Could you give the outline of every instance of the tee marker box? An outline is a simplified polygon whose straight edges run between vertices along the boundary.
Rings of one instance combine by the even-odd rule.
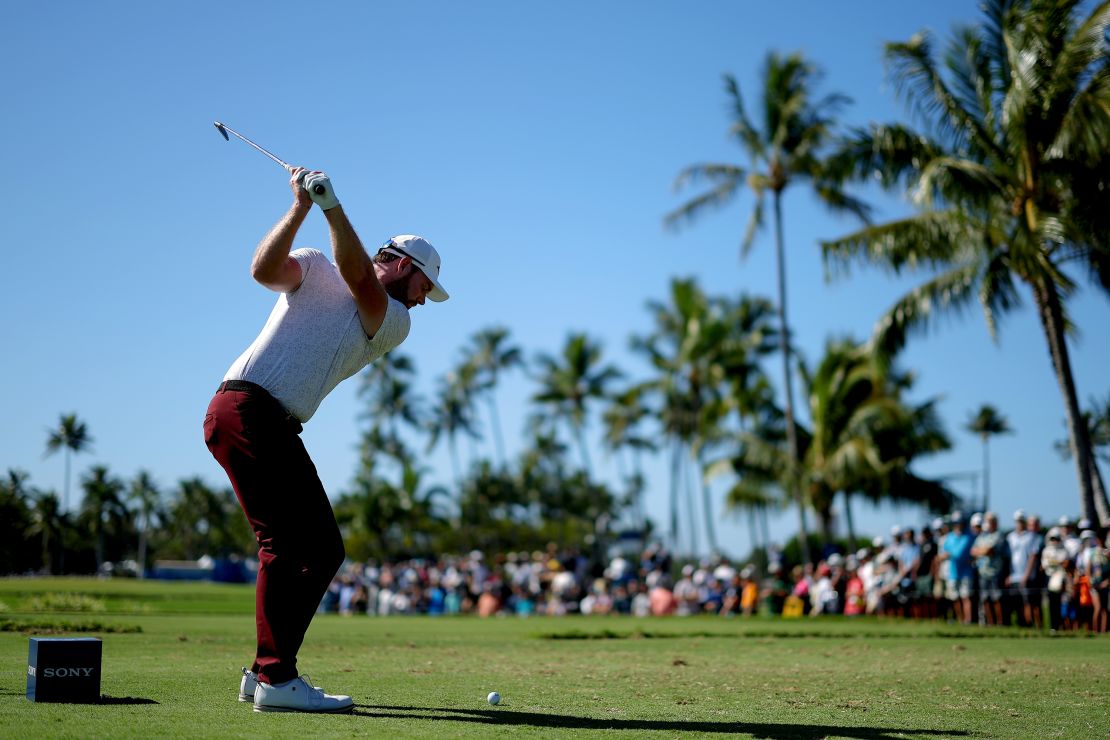
[[[99,638],[30,638],[26,694],[27,699],[34,702],[94,703],[100,702],[102,642]]]

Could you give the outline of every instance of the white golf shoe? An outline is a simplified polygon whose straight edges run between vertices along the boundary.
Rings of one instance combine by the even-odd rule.
[[[330,695],[311,685],[307,676],[302,675],[290,681],[274,685],[258,680],[254,695],[254,712],[298,712],[343,713],[352,711],[354,706],[352,698],[347,695]]]
[[[258,684],[258,677],[256,673],[243,666],[242,671],[243,676],[240,684],[239,693],[239,702],[253,702],[255,689]]]
[[[239,690],[239,702],[253,702],[255,690],[259,682],[257,673],[244,667],[242,669],[242,678]],[[319,691],[321,687],[313,687]]]

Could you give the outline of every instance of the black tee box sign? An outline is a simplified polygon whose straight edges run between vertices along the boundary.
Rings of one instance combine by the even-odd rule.
[[[100,700],[102,641],[97,638],[30,638],[26,699],[36,702],[95,703]]]

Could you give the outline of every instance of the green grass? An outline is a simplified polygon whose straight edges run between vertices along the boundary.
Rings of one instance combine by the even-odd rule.
[[[1103,637],[1046,637],[1018,631],[991,631],[897,621],[589,618],[518,619],[317,617],[301,652],[301,668],[326,689],[353,695],[357,712],[346,716],[263,715],[236,701],[239,667],[249,662],[254,644],[251,587],[109,581],[0,580],[0,599],[8,608],[1,618],[15,629],[44,630],[52,623],[76,632],[89,623],[104,640],[104,704],[97,706],[34,704],[24,699],[27,632],[0,631],[0,737],[305,737],[324,736],[427,737],[488,736],[509,732],[540,737],[603,734],[618,737],[709,737],[727,733],[761,738],[1106,737],[1106,707],[1110,698],[1110,639]],[[78,606],[77,610],[45,612],[28,609],[30,603]],[[491,689],[502,693],[503,704],[492,708],[483,700]],[[102,603],[103,609],[81,611],[90,601]]]

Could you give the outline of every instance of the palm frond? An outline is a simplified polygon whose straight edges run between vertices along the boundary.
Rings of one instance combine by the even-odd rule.
[[[977,237],[974,224],[968,221],[960,211],[954,210],[928,211],[903,219],[865,228],[835,240],[820,242],[826,271],[846,274],[852,263],[876,264],[897,274],[903,271],[949,264],[967,244]]]
[[[733,123],[729,130],[732,134],[736,135],[753,160],[758,161],[765,159],[765,151],[763,138],[753,125],[748,117],[739,86],[735,78],[729,74],[724,75],[725,88],[729,98]]]
[[[907,42],[887,43],[884,55],[895,86],[924,117],[939,128],[958,148],[969,144],[998,161],[1006,161],[1006,156],[980,118],[966,108],[945,82],[935,64],[930,35],[922,31]]]
[[[716,186],[688,201],[664,217],[664,225],[675,229],[681,222],[691,222],[709,208],[719,208],[727,205],[745,181],[745,171],[741,168],[730,165],[694,165],[682,171],[676,181],[676,188],[699,179],[708,179],[718,182]]]
[[[830,176],[842,179],[876,180],[886,188],[893,187],[916,176],[918,170],[942,154],[944,150],[940,144],[906,126],[899,124],[872,124],[868,129],[855,128],[838,146],[826,163]]]
[[[928,331],[938,314],[961,313],[976,297],[976,285],[980,266],[973,263],[954,268],[915,288],[900,300],[879,319],[869,344],[877,351],[892,355],[902,348],[911,333]]]

